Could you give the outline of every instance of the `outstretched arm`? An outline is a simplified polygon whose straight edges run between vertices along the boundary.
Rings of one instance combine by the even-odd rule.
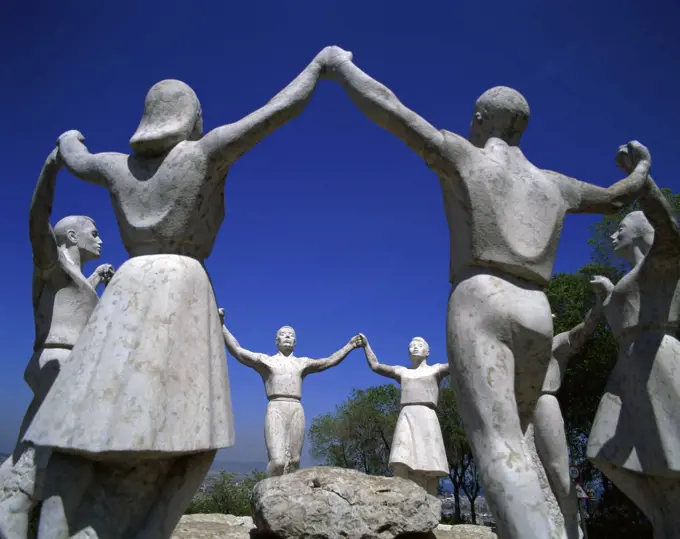
[[[340,83],[360,110],[374,122],[399,138],[424,159],[426,163],[437,171],[446,171],[446,165],[442,157],[445,152],[445,139],[442,133],[419,115],[405,106],[390,89],[372,78],[352,63],[350,54],[334,46],[329,54],[329,76]],[[463,157],[467,149],[473,146],[463,137],[453,137],[459,143],[457,147],[449,148],[449,158]]]
[[[259,372],[263,365],[258,354],[242,348],[236,339],[224,325],[224,310],[220,307],[219,314],[223,324],[222,329],[226,347],[230,354],[240,362],[245,365],[253,368]]]
[[[83,143],[85,139],[79,131],[72,130],[64,133],[60,136],[58,141],[59,153],[67,170],[77,177],[85,181],[102,186],[107,186],[107,181],[102,169],[101,157],[97,154],[91,154]]]
[[[444,364],[438,364],[436,365],[438,369],[437,374],[437,378],[440,382],[448,375],[449,375],[450,370],[449,365],[448,363]]]
[[[218,162],[222,168],[228,168],[240,157],[278,128],[300,114],[310,99],[324,65],[323,58],[320,54],[287,86],[275,96],[264,106],[237,122],[219,127],[211,131],[202,138],[200,142],[206,155]]]
[[[651,253],[680,253],[680,230],[670,205],[665,197],[650,175],[639,200],[641,209],[648,220],[654,229],[654,238]]]
[[[318,360],[308,360],[308,361],[303,370],[303,376],[312,373],[317,373],[330,368],[340,363],[354,349],[362,346],[363,342],[360,336],[355,336],[342,348],[327,358]]]
[[[34,263],[37,268],[44,270],[51,268],[58,262],[58,251],[57,242],[50,221],[57,173],[62,165],[58,154],[58,150],[56,147],[47,158],[43,166],[34,191],[29,212],[29,233],[32,246]]]
[[[400,378],[398,372],[398,367],[386,365],[379,363],[377,357],[370,346],[366,337],[362,334],[365,355],[370,368],[378,374],[400,381]]]
[[[626,145],[619,148],[617,155],[617,164],[622,168],[621,156],[625,153],[629,155],[630,164],[627,168],[628,176],[608,188],[604,188],[591,184],[551,171],[544,171],[559,179],[569,204],[568,213],[592,213],[609,214],[614,213],[637,198],[645,184],[651,167],[651,157],[646,147],[634,140]]]

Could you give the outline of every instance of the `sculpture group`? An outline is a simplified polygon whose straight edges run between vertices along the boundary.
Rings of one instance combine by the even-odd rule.
[[[401,409],[389,458],[393,472],[435,492],[439,477],[449,472],[436,410],[440,382],[448,373],[481,477],[482,486],[502,539],[578,538],[577,505],[568,472],[568,454],[561,414],[555,398],[568,358],[583,345],[603,314],[619,343],[620,355],[595,418],[587,456],[647,514],[659,538],[680,537],[680,518],[674,509],[680,502],[680,378],[677,374],[680,261],[680,233],[666,201],[649,174],[652,159],[644,146],[634,141],[620,147],[615,161],[629,176],[606,189],[531,164],[519,146],[529,120],[529,106],[521,93],[506,87],[491,88],[476,101],[468,138],[436,128],[402,104],[390,90],[354,66],[350,52],[328,46],[285,88],[260,109],[238,121],[203,134],[200,103],[191,88],[177,80],[164,80],[148,90],[141,122],[130,141],[133,154],[89,153],[79,131],[65,131],[42,169],[31,208],[30,229],[34,255],[35,351],[25,375],[36,396],[26,415],[14,453],[0,471],[0,537],[26,538],[29,510],[42,499],[39,539],[74,537],[168,538],[212,463],[216,450],[235,444],[225,350],[262,375],[268,400],[265,430],[270,476],[297,469],[306,427],[301,400],[302,378],[340,363],[353,349],[363,347],[370,369],[401,383]],[[253,353],[243,348],[225,326],[203,263],[210,254],[224,216],[224,181],[231,166],[259,141],[299,114],[311,97],[319,78],[336,80],[369,118],[404,141],[439,177],[450,234],[450,294],[446,325],[448,364],[428,365],[429,345],[418,337],[409,344],[411,368],[380,364],[362,333],[324,360],[295,357],[295,330],[285,325],[276,334],[276,355]],[[592,282],[599,301],[582,325],[554,338],[551,311],[544,290],[551,276],[565,213],[611,213],[637,199],[641,209],[625,218],[614,239],[616,252],[628,259],[632,269],[616,286],[599,277]],[[101,265],[89,280],[82,275],[82,263],[99,255],[96,227],[87,217],[68,217],[51,229],[49,221],[57,171],[62,166],[77,177],[108,189],[122,239],[130,258],[118,269]],[[551,520],[543,491],[523,439],[532,424],[538,453],[564,517],[562,526]],[[94,290],[100,281],[108,285],[99,300]]]

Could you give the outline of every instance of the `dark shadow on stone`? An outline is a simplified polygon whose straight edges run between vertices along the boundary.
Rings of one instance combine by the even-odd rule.
[[[436,539],[436,536],[433,531],[428,532],[423,532],[419,533],[413,532],[409,532],[397,535],[394,539]]]

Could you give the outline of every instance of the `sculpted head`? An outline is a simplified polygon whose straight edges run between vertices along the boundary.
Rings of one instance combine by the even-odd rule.
[[[199,100],[193,90],[186,84],[178,80],[171,79],[162,81],[154,85],[148,92],[145,100],[143,117],[135,133],[130,140],[130,145],[134,153],[147,156],[158,156],[167,152],[180,142],[187,140],[197,140],[201,138],[203,129],[201,108]]]
[[[275,341],[278,350],[282,353],[287,355],[291,353],[294,349],[296,342],[296,335],[295,331],[292,327],[288,326],[282,326],[277,332]]]
[[[643,255],[647,254],[653,242],[654,236],[654,230],[642,211],[635,211],[626,215],[620,224],[616,232],[611,236],[614,253],[632,263],[634,263],[636,248]]]
[[[489,139],[493,137],[502,139],[509,145],[519,145],[520,139],[528,124],[530,115],[530,111],[528,103],[521,93],[509,87],[500,86],[489,89],[476,100],[473,119],[470,128],[470,141],[478,147],[483,147]]]
[[[427,360],[430,353],[429,345],[423,338],[419,337],[414,337],[409,344],[409,355],[412,362],[416,366]]]
[[[101,251],[102,242],[95,224],[91,218],[86,216],[67,216],[60,220],[53,228],[57,243],[61,247],[69,248],[76,247],[79,251],[81,262],[99,258]]]

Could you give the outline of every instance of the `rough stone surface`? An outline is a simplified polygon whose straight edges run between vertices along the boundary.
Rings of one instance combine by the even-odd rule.
[[[652,162],[646,149],[638,143],[629,143],[634,169],[627,178],[606,189],[582,182],[559,173],[538,168],[527,159],[520,147],[520,140],[529,120],[529,105],[520,93],[507,87],[494,87],[480,96],[475,105],[469,139],[435,127],[399,101],[393,92],[360,70],[338,50],[330,72],[365,114],[414,150],[439,177],[450,234],[450,280],[452,284],[447,321],[447,344],[452,386],[459,397],[459,409],[466,431],[488,433],[487,437],[471,437],[473,453],[481,471],[482,488],[494,514],[500,535],[507,539],[556,539],[563,536],[552,524],[539,480],[522,443],[525,430],[530,422],[548,368],[553,332],[550,307],[543,290],[550,278],[565,215],[578,212],[612,212],[635,198],[642,188]]]
[[[79,337],[98,301],[97,286],[110,280],[114,270],[110,264],[100,265],[88,279],[81,271],[85,262],[99,258],[102,242],[93,220],[84,216],[69,216],[62,219],[52,229],[50,221],[57,175],[61,164],[56,148],[47,158],[39,176],[29,211],[29,230],[34,264],[33,279],[33,300],[36,335],[33,354],[24,373],[25,380],[35,395],[23,419],[13,453],[0,465],[0,537],[7,539],[26,539],[31,510],[42,498],[42,487],[50,452],[50,448],[36,447],[23,441],[24,435],[60,372],[70,359],[72,347]]]
[[[252,352],[242,347],[228,329],[223,325],[224,340],[229,353],[243,364],[252,368],[259,373],[263,380],[268,401],[265,422],[265,442],[268,454],[267,475],[275,476],[293,472],[299,468],[305,433],[305,420],[304,411],[301,403],[302,381],[309,374],[323,371],[337,365],[353,350],[362,345],[362,340],[357,336],[353,338],[342,348],[327,358],[318,360],[295,356],[296,335],[293,328],[285,326],[278,330],[275,341],[279,352],[273,356]],[[220,316],[224,317],[224,311],[220,309]]]
[[[366,358],[371,369],[378,374],[394,379],[400,383],[401,391],[401,408],[393,437],[389,462],[395,475],[415,481],[432,495],[436,495],[440,476],[445,476],[449,471],[441,429],[436,412],[439,395],[439,383],[449,373],[448,364],[427,365],[427,361],[430,351],[428,343],[420,337],[416,337],[409,343],[409,352],[412,368],[386,365],[379,362],[366,337],[362,335]]]
[[[590,434],[587,455],[646,515],[653,524],[656,537],[667,539],[680,537],[680,442],[680,365],[678,361],[680,353],[680,229],[664,196],[650,177],[639,201],[641,210],[626,216],[612,237],[615,253],[628,261],[632,269],[614,286],[606,277],[596,277],[593,282],[610,292],[603,306],[609,327],[616,337],[619,348],[617,363],[611,373],[597,411]]]
[[[250,539],[261,537],[255,532],[251,535],[254,525],[252,518],[248,517],[236,517],[231,515],[215,514],[196,514],[192,515],[184,515],[172,535],[170,539]],[[433,531],[434,538],[429,534],[425,534],[420,538],[443,539],[496,539],[497,535],[488,527],[469,525],[457,525],[453,526],[440,524]]]
[[[365,475],[357,471],[330,467],[313,467],[282,476],[265,479],[256,485],[252,495],[253,517],[258,530],[284,538],[303,537],[314,537],[318,539],[390,539],[404,533],[429,533],[439,524],[442,502],[411,481],[396,477],[389,478]]]

